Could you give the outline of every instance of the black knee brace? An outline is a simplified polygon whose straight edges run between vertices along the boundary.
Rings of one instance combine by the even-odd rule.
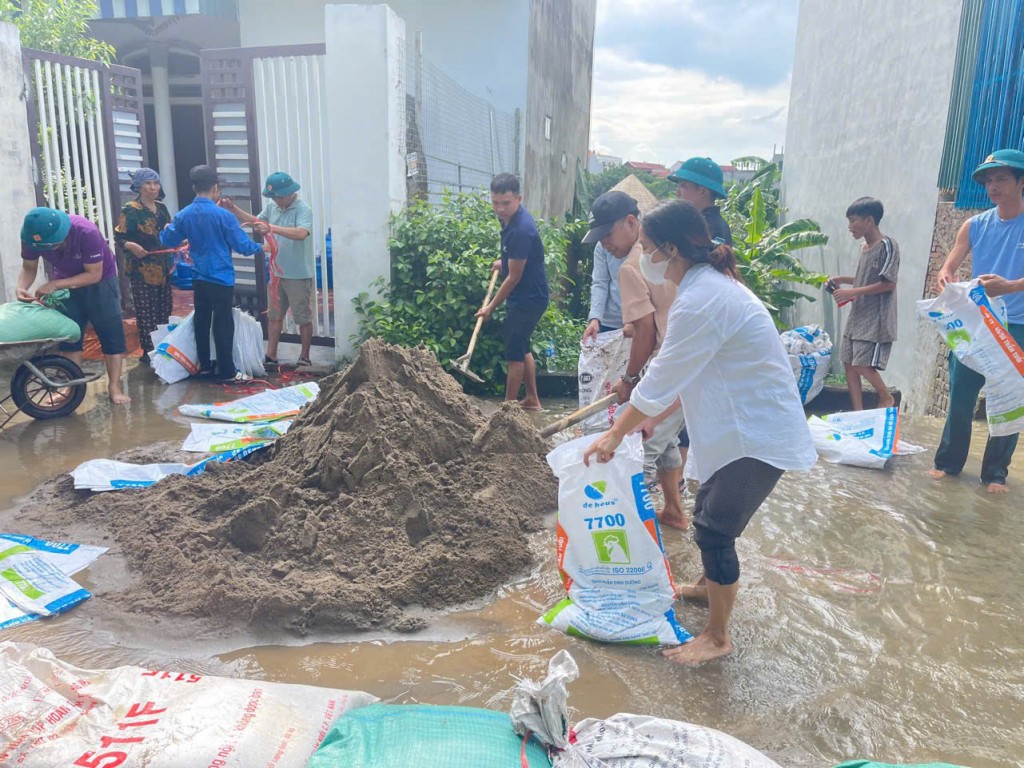
[[[695,524],[695,540],[701,552],[702,561],[706,577],[715,583],[727,586],[738,581],[740,570],[739,563],[735,548],[735,537],[725,535],[714,532],[698,524]]]

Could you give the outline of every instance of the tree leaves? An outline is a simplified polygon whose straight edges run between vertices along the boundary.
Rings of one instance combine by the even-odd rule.
[[[22,46],[100,62],[109,65],[115,57],[117,50],[110,44],[89,36],[89,22],[96,13],[97,3],[93,0],[0,0],[0,20],[13,23],[19,29]]]

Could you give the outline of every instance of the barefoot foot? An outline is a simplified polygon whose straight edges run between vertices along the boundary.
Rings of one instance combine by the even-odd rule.
[[[708,603],[708,592],[706,584],[699,583],[691,585],[677,585],[675,593],[675,598],[689,600],[704,603]]]
[[[894,397],[890,394],[886,394],[884,395],[880,394],[878,401],[878,408],[889,408],[895,406],[895,401]]]
[[[936,469],[931,469],[926,472],[927,476],[933,479],[941,479],[953,476],[942,470]]]
[[[122,405],[130,403],[131,399],[128,395],[118,390],[111,390],[109,394],[111,401],[115,404]]]
[[[684,531],[689,529],[689,521],[684,515],[674,514],[666,514],[663,510],[655,513],[660,525]]]
[[[1009,490],[1006,484],[1002,483],[988,483],[987,486],[987,492],[994,494],[1007,494]]]
[[[539,400],[528,399],[519,400],[520,405],[524,410],[537,412],[543,410],[542,405]]]
[[[706,633],[702,633],[687,644],[662,651],[662,655],[674,663],[689,666],[697,666],[728,655],[734,651],[733,643],[728,638],[723,642],[713,641]]]

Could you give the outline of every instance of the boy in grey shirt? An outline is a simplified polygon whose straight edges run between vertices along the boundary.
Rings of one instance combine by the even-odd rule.
[[[868,196],[854,201],[847,210],[848,228],[854,239],[864,239],[855,276],[834,276],[825,284],[839,306],[852,302],[842,339],[841,358],[845,368],[850,396],[854,410],[863,410],[862,377],[866,379],[878,393],[878,408],[892,407],[896,403],[880,374],[886,367],[893,343],[897,337],[897,299],[896,288],[899,266],[899,251],[897,243],[878,229],[884,210],[881,202]],[[848,283],[852,288],[841,288]]]

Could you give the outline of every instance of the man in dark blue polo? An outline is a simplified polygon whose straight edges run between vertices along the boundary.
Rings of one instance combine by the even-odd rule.
[[[533,217],[522,205],[519,180],[515,175],[503,173],[494,177],[490,186],[492,207],[501,224],[501,257],[491,268],[500,271],[503,281],[499,290],[490,302],[475,314],[486,319],[503,303],[508,303],[504,329],[507,367],[506,400],[517,400],[521,385],[525,382],[526,394],[520,405],[527,410],[541,410],[536,381],[536,365],[531,351],[530,338],[549,303],[549,293],[545,270],[543,245]]]

